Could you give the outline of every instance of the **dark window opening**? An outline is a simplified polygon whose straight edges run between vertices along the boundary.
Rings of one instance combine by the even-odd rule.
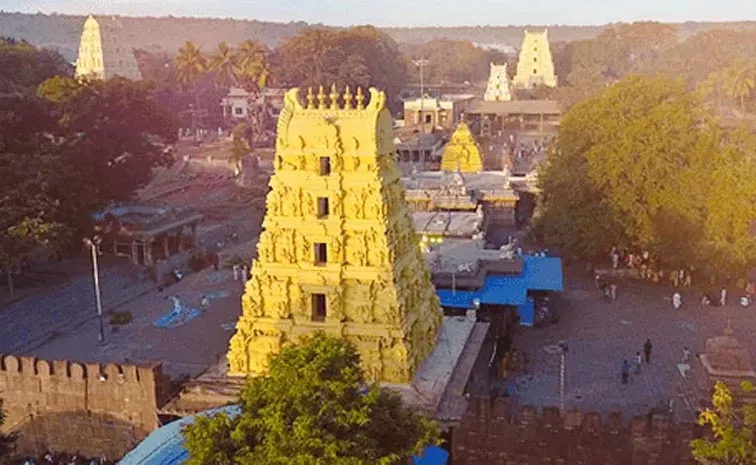
[[[318,218],[324,218],[328,217],[330,212],[329,205],[329,199],[326,197],[319,197],[317,204],[317,214]]]
[[[426,114],[425,117],[425,123],[427,124],[431,124],[432,122],[432,114]]]
[[[317,243],[314,245],[315,251],[315,265],[325,265],[327,262],[327,247],[325,243]]]
[[[330,157],[320,157],[320,174],[321,176],[325,176],[330,175],[331,171],[331,166]]]
[[[326,318],[327,311],[326,294],[312,294],[311,298],[312,300],[312,320],[318,322],[324,322]]]

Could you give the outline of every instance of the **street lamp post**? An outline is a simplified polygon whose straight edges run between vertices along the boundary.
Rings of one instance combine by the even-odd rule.
[[[566,355],[569,350],[568,346],[566,341],[560,341],[559,346],[561,349],[560,376],[560,409],[563,414],[565,410],[565,401],[566,379]]]
[[[425,134],[425,126],[424,103],[424,67],[430,62],[426,59],[420,59],[414,61],[415,66],[418,66],[420,70],[420,92],[421,90],[420,108],[421,130],[421,134]]]
[[[100,324],[99,333],[99,343],[105,343],[104,328],[103,314],[99,278],[98,255],[98,247],[102,240],[97,235],[93,239],[85,238],[84,243],[89,247],[91,251],[93,271],[93,277],[95,294],[96,306]]]

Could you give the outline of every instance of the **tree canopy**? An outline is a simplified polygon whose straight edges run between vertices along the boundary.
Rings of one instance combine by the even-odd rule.
[[[424,70],[424,79],[430,83],[462,83],[466,82],[475,83],[485,82],[488,78],[490,73],[490,63],[502,64],[510,62],[509,57],[502,52],[491,50],[485,50],[469,41],[459,40],[436,39],[422,44],[402,44],[401,48],[406,57],[411,60],[426,59],[428,63]],[[417,67],[410,66],[410,75],[414,82],[419,82],[419,71]],[[514,63],[510,63],[510,74],[514,72]]]
[[[728,389],[725,384],[720,381],[716,383],[712,398],[713,408],[704,410],[699,416],[698,421],[700,425],[710,427],[711,436],[693,440],[691,444],[694,459],[702,465],[750,465],[756,462],[756,406],[747,404],[739,407],[734,404],[732,394]],[[753,391],[753,386],[745,381],[741,386],[742,391],[748,392]]]
[[[342,30],[335,30],[315,28],[306,29],[280,45],[276,50],[276,59],[277,65],[274,72],[279,81],[287,85],[304,87],[335,84],[341,88],[347,85],[354,86],[375,86],[384,90],[393,98],[398,96],[407,81],[407,62],[394,41],[384,33],[371,26],[360,26]]]
[[[696,94],[688,92],[686,82],[663,77],[631,76],[608,88],[597,96],[574,106],[563,118],[559,134],[541,176],[543,194],[542,211],[536,227],[547,243],[574,259],[592,259],[605,253],[614,244],[653,251],[672,264],[694,263],[710,272],[737,276],[756,258],[756,238],[748,231],[756,215],[756,161],[752,155],[756,145],[753,135],[743,130],[724,131],[703,108]]]
[[[0,37],[0,93],[26,93],[33,92],[40,83],[47,79],[57,75],[72,75],[72,68],[65,61],[61,55],[56,52],[42,48],[38,48],[24,41],[19,41],[9,38]]]
[[[297,345],[285,348],[280,355],[272,359],[269,377],[250,378],[240,397],[241,415],[232,419],[225,414],[199,418],[185,429],[186,447],[190,454],[189,465],[226,465],[246,463],[320,465],[378,465],[403,464],[424,446],[438,441],[438,432],[434,423],[406,409],[398,396],[375,385],[367,385],[354,347],[342,340],[316,333]]]

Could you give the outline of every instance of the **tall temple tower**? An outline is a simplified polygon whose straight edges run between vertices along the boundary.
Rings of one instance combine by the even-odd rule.
[[[84,23],[76,66],[76,77],[91,76],[100,79],[108,79],[115,76],[119,76],[134,80],[142,79],[132,48],[125,39],[122,26],[116,18],[103,18],[97,19],[90,15]]]
[[[480,149],[470,130],[468,125],[464,122],[460,122],[452,135],[451,139],[444,149],[441,162],[441,170],[448,172],[453,172],[457,171],[461,172],[470,173],[481,172],[483,168],[483,162]]]
[[[278,120],[275,171],[270,181],[262,232],[257,246],[258,254],[242,299],[243,312],[237,324],[228,355],[230,375],[265,374],[269,355],[279,352],[283,345],[302,335],[319,330],[348,339],[358,348],[366,375],[369,379],[396,383],[408,383],[435,346],[442,321],[442,312],[405,201],[399,170],[395,163],[392,121],[384,93],[371,88],[368,105],[360,88],[354,96],[347,88],[342,98],[333,86],[327,97],[321,88],[317,96],[310,89],[304,104],[300,102],[298,88],[286,92],[284,108]]]
[[[499,65],[492,63],[490,65],[490,74],[486,90],[484,96],[484,101],[508,101],[512,100],[510,89],[510,80],[507,71],[507,64]]]
[[[534,32],[526,30],[521,49],[517,66],[517,71],[514,80],[515,87],[520,88],[533,88],[537,86],[556,87],[557,83],[553,62],[548,39],[548,28],[542,32]]]

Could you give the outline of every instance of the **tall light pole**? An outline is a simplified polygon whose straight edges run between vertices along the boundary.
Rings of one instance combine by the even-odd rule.
[[[430,62],[426,59],[413,60],[414,65],[419,67],[420,71],[420,90],[421,94],[420,99],[420,108],[421,130],[421,134],[425,134],[425,126],[424,103],[424,67]]]
[[[99,278],[98,255],[98,248],[101,242],[100,236],[96,236],[92,239],[86,238],[83,240],[85,245],[89,247],[91,251],[93,271],[93,277],[95,292],[95,297],[100,326],[99,331],[99,343],[105,343],[103,314],[100,287]]]
[[[561,350],[560,373],[560,410],[563,414],[565,410],[565,401],[566,379],[566,356],[569,349],[566,341],[560,341],[559,346]]]

